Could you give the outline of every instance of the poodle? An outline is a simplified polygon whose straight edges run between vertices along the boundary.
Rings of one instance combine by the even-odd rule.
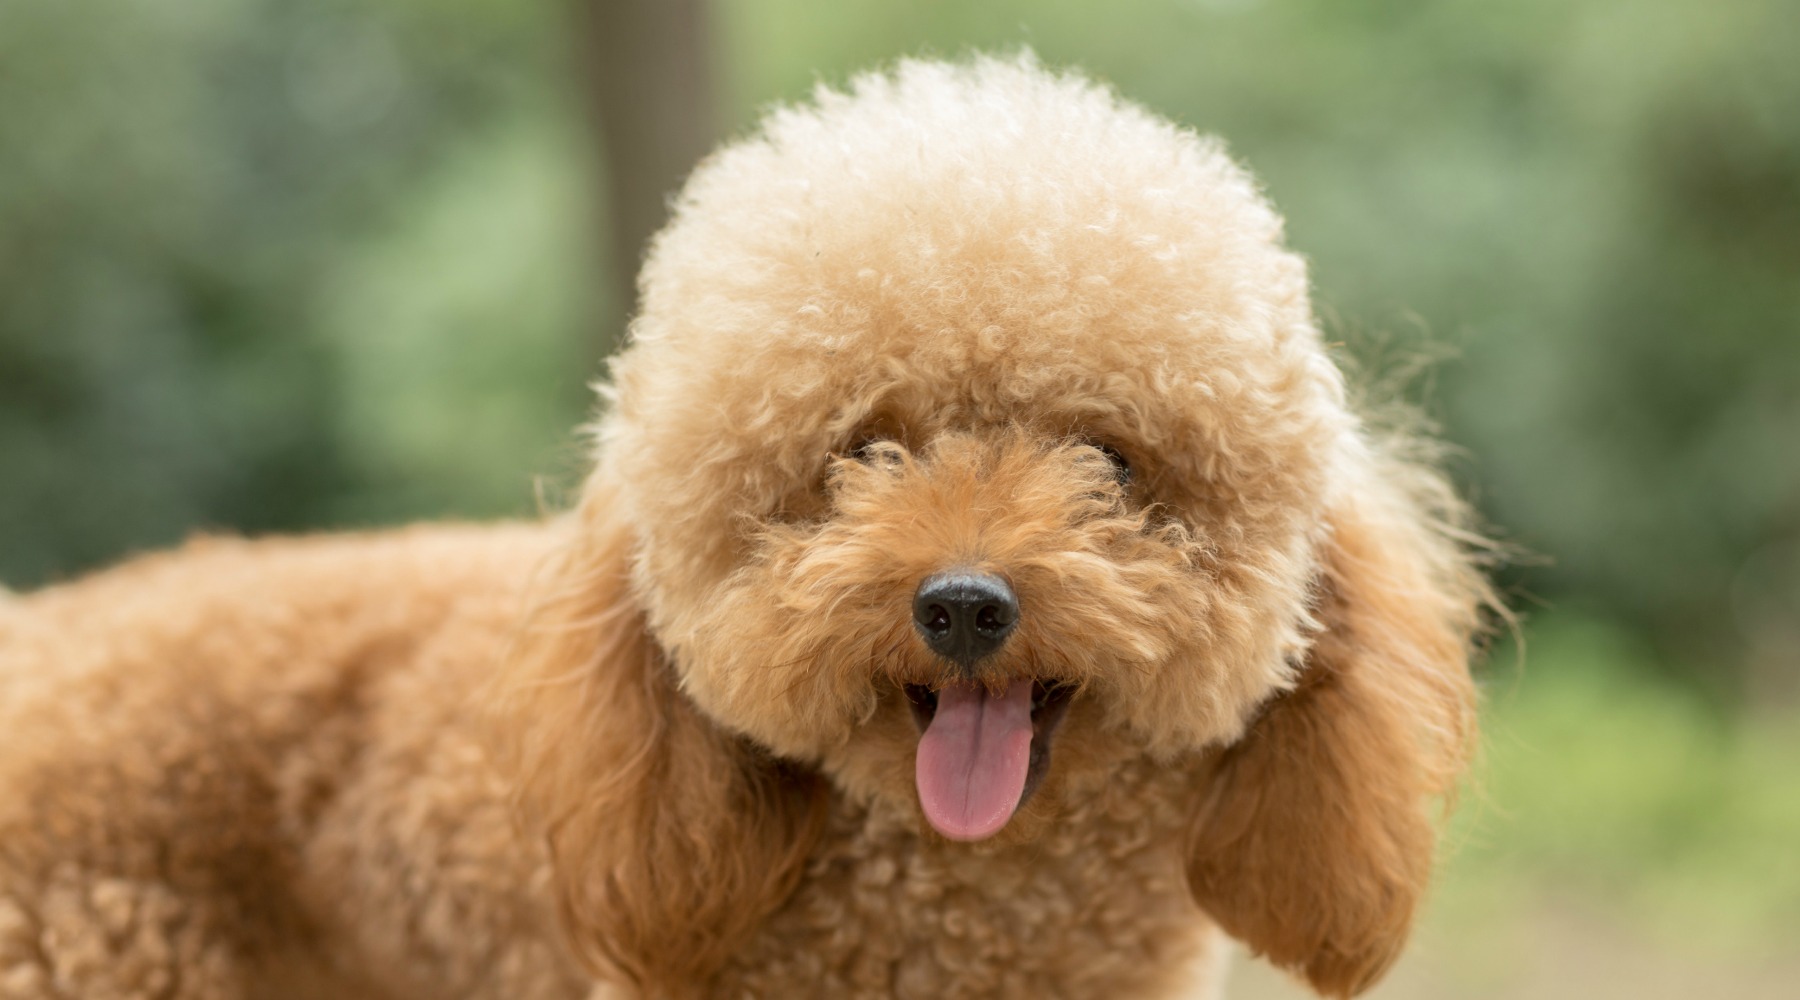
[[[899,64],[773,114],[694,172],[640,272],[641,308],[604,384],[592,467],[571,510],[536,523],[262,541],[208,539],[15,600],[0,615],[0,998],[1213,997],[1235,940],[1331,998],[1361,994],[1396,960],[1432,866],[1436,813],[1465,766],[1475,727],[1470,661],[1492,601],[1466,511],[1413,438],[1377,432],[1353,408],[1312,316],[1305,263],[1282,245],[1280,218],[1218,145],[1029,56]]]

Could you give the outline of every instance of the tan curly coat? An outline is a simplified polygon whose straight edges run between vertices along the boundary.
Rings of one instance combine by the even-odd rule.
[[[1279,219],[1217,145],[1029,59],[907,63],[785,110],[699,168],[647,260],[630,346],[614,361],[593,469],[575,511],[547,523],[264,542],[200,541],[0,608],[0,997],[850,997],[1212,996],[1228,934],[1334,997],[1365,990],[1397,956],[1432,864],[1431,800],[1453,786],[1473,734],[1469,650],[1489,591],[1470,560],[1462,509],[1436,474],[1356,419],[1311,315],[1304,262],[1281,247]],[[1020,623],[978,680],[996,692],[1018,677],[1075,691],[1041,783],[997,836],[972,844],[946,840],[920,814],[906,684],[938,688],[954,679],[912,630],[910,601],[922,578],[951,566],[997,574],[1018,593]]]

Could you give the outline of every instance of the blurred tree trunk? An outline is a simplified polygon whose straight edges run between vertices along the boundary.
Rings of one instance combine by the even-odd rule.
[[[636,311],[635,277],[646,243],[667,218],[667,201],[700,157],[710,149],[716,138],[708,0],[578,0],[583,54],[604,159],[606,186],[604,195],[615,295],[614,321],[603,324],[599,352],[611,351],[624,330],[622,320]]]

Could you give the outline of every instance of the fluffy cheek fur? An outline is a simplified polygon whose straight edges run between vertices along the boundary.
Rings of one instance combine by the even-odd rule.
[[[1429,874],[1434,836],[1427,803],[1455,783],[1473,730],[1467,644],[1491,595],[1460,540],[1461,510],[1441,479],[1422,467],[1364,452],[1333,503],[1315,564],[1314,633],[1293,688],[1254,705],[1277,685],[1258,676],[1235,632],[1256,636],[1241,591],[1219,585],[1208,552],[1228,549],[1131,509],[1090,449],[963,436],[942,438],[916,458],[894,448],[886,461],[837,467],[831,515],[816,525],[769,528],[759,558],[732,579],[704,627],[686,638],[687,669],[675,669],[630,586],[632,542],[611,484],[597,476],[569,532],[562,564],[518,656],[507,717],[524,816],[548,844],[564,926],[591,965],[661,995],[696,993],[794,888],[822,821],[827,790],[810,773],[775,762],[763,748],[816,759],[840,786],[910,804],[908,721],[879,692],[936,669],[904,643],[910,580],[954,558],[1007,569],[1036,625],[1018,634],[1002,667],[1070,679],[1085,686],[1058,743],[1052,774],[1006,838],[1031,838],[1086,781],[1102,780],[1110,762],[1192,732],[1237,732],[1239,709],[1257,715],[1195,782],[1196,811],[1185,848],[1187,880],[1200,907],[1254,951],[1304,975],[1321,994],[1345,998],[1367,989],[1398,955]],[[1164,704],[1168,729],[1138,727],[1136,718]]]
[[[1076,729],[1110,732],[1139,752],[1172,754],[1236,737],[1249,710],[1289,676],[1282,651],[1299,643],[1292,631],[1305,616],[1295,597],[1283,602],[1281,581],[1248,579],[1220,557],[1220,542],[1133,501],[1115,480],[1113,468],[1095,448],[1035,438],[1022,430],[940,436],[916,456],[895,443],[873,447],[863,461],[839,459],[827,473],[828,512],[816,523],[768,526],[760,532],[754,557],[696,609],[684,633],[666,632],[688,693],[709,715],[784,756],[811,762],[890,758],[885,791],[909,799],[911,746],[917,736],[870,740],[865,728],[907,683],[937,684],[949,676],[914,633],[910,602],[921,579],[945,569],[974,567],[1009,579],[1022,605],[1019,628],[988,667],[993,675],[1061,680],[1080,686]]]

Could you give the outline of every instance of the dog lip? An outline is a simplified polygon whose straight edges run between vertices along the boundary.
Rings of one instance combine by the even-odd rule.
[[[1076,686],[1066,682],[1033,680],[1031,704],[1032,735],[1027,775],[1019,802],[1021,807],[1029,800],[1048,772],[1053,734],[1066,715],[1076,693]],[[914,721],[921,734],[928,728],[936,713],[939,695],[932,687],[922,684],[907,683],[902,686]]]
[[[921,733],[927,729],[936,712],[938,698],[936,691],[925,685],[915,684],[904,684],[903,689],[907,697],[914,721]]]
[[[1065,682],[1038,679],[1033,681],[1031,704],[1034,736],[1048,736],[1061,721],[1075,692],[1075,686]],[[905,682],[902,687],[916,724],[922,733],[929,725],[935,715],[938,701],[937,691],[929,685]]]
[[[1049,769],[1053,733],[1066,715],[1077,690],[1076,685],[1054,682],[1049,684],[1039,681],[1034,683],[1031,718],[1033,730],[1026,781],[1019,802],[1020,807],[1028,802],[1047,774]]]

